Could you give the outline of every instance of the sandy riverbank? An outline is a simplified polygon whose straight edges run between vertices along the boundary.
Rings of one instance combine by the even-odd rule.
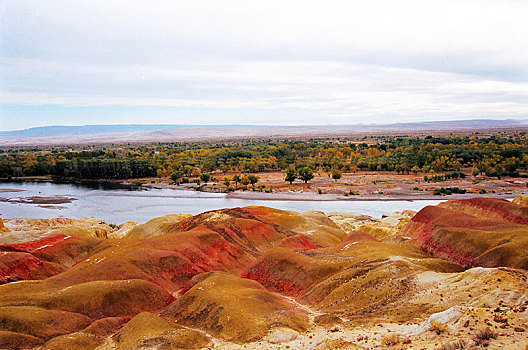
[[[8,202],[13,203],[30,204],[49,205],[64,204],[71,203],[78,199],[69,197],[51,197],[33,196],[31,197],[9,198],[0,198],[0,201]]]
[[[361,194],[345,196],[345,193],[321,193],[301,189],[296,191],[286,190],[282,189],[271,193],[258,190],[236,191],[226,193],[227,198],[254,200],[267,200],[310,201],[409,201],[424,200],[465,199],[484,196],[482,194],[474,193],[443,195],[435,195],[431,192],[425,191],[402,191],[398,194],[395,190],[390,194]],[[153,183],[144,184],[142,187],[149,189],[170,189],[184,191],[195,191],[196,184],[187,184],[175,185],[161,182],[152,184]],[[491,193],[484,195],[492,198],[513,199],[518,194],[524,194],[525,190],[516,192],[500,193]],[[224,193],[217,188],[205,186],[202,186],[199,191],[213,193]]]
[[[501,179],[469,176],[465,178],[438,182],[425,182],[423,174],[412,174],[400,175],[392,173],[371,172],[365,173],[345,173],[341,179],[335,181],[325,174],[317,174],[308,184],[296,180],[292,185],[284,181],[284,174],[278,172],[258,173],[259,180],[254,189],[249,184],[244,191],[241,185],[232,183],[232,187],[236,187],[235,192],[226,192],[226,188],[221,180],[224,174],[212,174],[217,180],[198,185],[194,182],[177,185],[165,177],[114,181],[88,182],[92,185],[98,183],[110,186],[137,186],[141,184],[142,189],[168,189],[206,192],[211,193],[227,193],[227,198],[255,200],[319,201],[402,201],[462,199],[484,196],[495,198],[511,199],[520,194],[526,194],[528,190],[526,186],[527,178],[505,178]],[[433,191],[442,188],[457,188],[465,190],[466,194],[435,195]],[[4,187],[0,188],[0,192],[18,192],[20,189],[10,189],[8,183]],[[225,174],[233,179],[235,174]],[[61,203],[35,203],[39,204],[63,204]],[[42,179],[38,181],[52,181]]]
[[[320,195],[312,193],[284,192],[275,193],[255,192],[229,192],[226,197],[232,198],[254,200],[280,200],[303,201],[403,201],[457,199],[465,199],[478,197],[482,197],[482,195],[474,194],[460,194],[440,196],[427,194],[421,195],[409,195],[393,196],[373,195],[369,196],[365,195],[350,196],[346,197],[341,194],[322,194]],[[514,194],[509,194],[507,195],[488,195],[487,197],[495,198],[510,199],[516,198]]]
[[[9,192],[23,192],[24,190],[17,189],[7,188],[0,188],[0,193]]]

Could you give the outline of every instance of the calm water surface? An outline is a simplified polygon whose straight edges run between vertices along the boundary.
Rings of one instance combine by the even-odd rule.
[[[0,188],[20,189],[24,192],[0,192],[0,198],[10,198],[15,199],[35,196],[50,197],[69,197],[78,199],[70,203],[58,204],[62,209],[51,209],[36,204],[0,202],[0,217],[5,219],[19,217],[42,218],[67,217],[71,218],[94,217],[102,219],[109,223],[119,224],[128,221],[143,222],[162,215],[176,213],[198,214],[205,211],[224,208],[260,205],[281,209],[302,212],[312,210],[318,210],[326,212],[357,212],[379,218],[383,214],[406,209],[419,210],[425,206],[439,204],[442,200],[390,201],[297,201],[273,200],[252,200],[229,198],[224,193],[212,193],[166,189],[133,190],[129,189],[112,189],[92,188],[78,185],[49,183],[26,182],[22,183],[0,183]]]

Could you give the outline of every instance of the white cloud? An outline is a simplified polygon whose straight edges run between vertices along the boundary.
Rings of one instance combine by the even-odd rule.
[[[329,122],[352,118],[356,121],[398,120],[480,117],[528,117],[528,23],[525,19],[528,1],[388,1],[203,1],[71,1],[66,3],[52,0],[44,2],[30,1],[4,1],[1,5],[0,102],[4,104],[37,105],[54,104],[69,106],[149,106],[276,110],[317,111],[313,118],[327,117]]]
[[[522,116],[528,113],[528,82],[504,82],[470,75],[358,64],[317,61],[238,61],[217,62],[184,69],[162,69],[158,67],[124,67],[120,68],[76,65],[65,66],[54,63],[43,63],[39,61],[10,62],[14,73],[27,71],[36,66],[42,77],[62,81],[63,85],[55,85],[50,81],[39,91],[25,91],[25,84],[15,92],[3,92],[1,103],[34,104],[56,104],[73,106],[108,105],[137,106],[193,107],[231,109],[270,109],[331,110],[352,111],[359,117],[374,118],[378,115],[390,114],[418,118],[424,116],[446,117],[451,116],[475,117],[479,115]],[[123,84],[123,89],[115,89],[115,81]],[[21,80],[26,82],[31,81],[31,77],[22,75]],[[78,89],[76,78],[85,85]]]

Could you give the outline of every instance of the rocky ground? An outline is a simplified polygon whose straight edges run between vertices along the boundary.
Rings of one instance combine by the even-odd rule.
[[[0,349],[175,349],[461,349],[465,348],[528,349],[528,235],[528,209],[525,196],[511,202],[490,197],[448,201],[436,207],[427,207],[417,213],[409,211],[391,214],[378,219],[359,214],[308,212],[303,214],[263,207],[250,207],[219,210],[195,215],[167,215],[141,224],[130,222],[114,227],[95,219],[11,219],[0,222]]]

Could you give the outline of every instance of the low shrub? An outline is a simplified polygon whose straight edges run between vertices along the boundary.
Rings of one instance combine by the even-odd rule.
[[[497,334],[488,327],[486,327],[486,328],[477,332],[473,338],[473,342],[474,341],[476,345],[481,346],[479,345],[486,346],[489,344],[490,339],[495,339],[497,338]]]
[[[381,341],[381,345],[386,346],[391,346],[396,345],[400,343],[400,340],[398,335],[394,333],[390,334],[388,334],[383,337]]]
[[[435,195],[442,195],[461,194],[465,194],[466,192],[466,190],[465,189],[461,189],[458,187],[445,187],[447,188],[442,187],[434,190],[433,193]]]
[[[433,320],[431,320],[429,330],[434,332],[439,335],[447,330],[447,325],[443,323]]]

